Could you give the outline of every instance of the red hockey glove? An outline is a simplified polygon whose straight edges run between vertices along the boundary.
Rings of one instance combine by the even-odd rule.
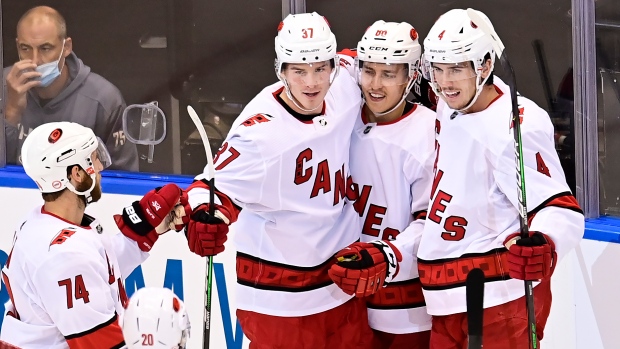
[[[529,238],[519,238],[519,233],[510,234],[504,244],[508,249],[508,265],[510,278],[529,281],[535,281],[547,278],[552,275],[557,259],[557,255],[555,251],[555,246],[550,237],[542,233],[535,231],[529,231]]]
[[[161,223],[167,224],[171,212],[179,202],[184,202],[187,206],[187,197],[183,198],[183,192],[176,184],[168,184],[160,188],[157,188],[146,193],[140,201],[134,201],[131,206],[124,207],[122,215],[114,215],[115,222],[122,233],[126,236],[136,241],[139,247],[143,251],[148,252],[152,247],[159,235],[156,230],[165,232],[169,229],[159,229]]]
[[[369,243],[361,242],[356,242],[347,247],[336,254],[337,263],[332,265],[328,273],[330,277],[345,293],[359,297],[364,297],[372,295],[382,287],[386,281],[391,281],[398,271],[398,264],[402,259],[400,252],[390,243],[386,241],[374,241]]]
[[[189,249],[193,252],[201,256],[213,256],[224,251],[224,243],[227,239],[227,234],[229,230],[229,224],[235,221],[231,218],[237,217],[224,206],[220,205],[216,205],[215,212],[215,217],[209,215],[209,204],[202,204],[195,209],[191,216],[186,229],[186,235],[188,242]]]

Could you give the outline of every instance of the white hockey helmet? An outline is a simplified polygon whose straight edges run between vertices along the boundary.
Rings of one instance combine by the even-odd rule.
[[[453,9],[440,16],[431,29],[424,41],[424,60],[427,72],[432,72],[432,63],[451,63],[472,62],[477,79],[477,93],[468,106],[462,109],[467,109],[474,103],[489,75],[485,79],[481,78],[483,64],[488,54],[491,60],[491,72],[493,69],[496,55],[493,37],[474,24],[468,15],[466,9]],[[434,74],[430,73],[431,85],[438,95],[441,90],[433,78]],[[494,27],[485,14],[475,10],[490,28]]]
[[[278,79],[282,79],[281,75],[283,63],[312,63],[333,60],[332,65],[336,73],[339,65],[335,61],[337,53],[337,45],[335,36],[331,31],[329,24],[324,17],[315,12],[310,13],[290,14],[278,25],[278,33],[275,39],[275,49],[276,53],[275,70]]]
[[[358,62],[369,62],[389,64],[407,64],[409,79],[412,79],[417,68],[417,65],[421,56],[421,47],[418,41],[418,34],[414,27],[408,23],[404,22],[399,23],[380,20],[372,24],[366,31],[357,46],[357,56]]]
[[[169,289],[165,288],[146,287],[138,290],[131,298],[123,314],[120,319],[120,323],[125,341],[129,349],[145,348],[154,349],[184,349],[190,333],[190,324],[184,303]]]
[[[79,124],[70,122],[51,122],[39,126],[30,133],[24,142],[21,149],[21,161],[27,175],[35,181],[42,193],[53,193],[67,188],[78,195],[85,195],[89,204],[90,200],[90,193],[96,184],[96,173],[91,156],[97,150],[97,156],[104,168],[108,167],[111,163],[110,156],[103,142],[96,136],[92,130]],[[82,192],[77,191],[67,177],[67,168],[74,165],[79,165],[93,179],[93,184],[89,190]]]

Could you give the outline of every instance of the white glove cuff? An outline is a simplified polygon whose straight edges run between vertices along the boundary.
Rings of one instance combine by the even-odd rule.
[[[397,259],[396,254],[389,244],[384,241],[380,240],[370,242],[383,252],[386,261],[387,267],[387,271],[384,285],[392,281],[397,273],[398,269],[398,263]]]

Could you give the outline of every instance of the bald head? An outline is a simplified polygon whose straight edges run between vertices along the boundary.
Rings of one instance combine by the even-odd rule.
[[[64,18],[59,12],[52,8],[47,6],[38,6],[27,11],[19,20],[17,26],[17,33],[19,38],[20,32],[26,28],[45,26],[49,26],[50,22],[53,23],[57,30],[57,34],[60,40],[66,39],[67,37],[66,23]]]

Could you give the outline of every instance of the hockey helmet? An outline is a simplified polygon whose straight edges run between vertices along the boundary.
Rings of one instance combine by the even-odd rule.
[[[92,130],[79,124],[70,122],[51,122],[39,126],[30,133],[24,142],[21,149],[21,161],[27,175],[35,181],[42,193],[53,193],[67,188],[78,195],[83,195],[87,197],[87,202],[89,202],[90,193],[96,185],[96,173],[93,161],[92,154],[96,152],[97,157],[105,169],[111,164],[110,156],[103,142],[96,136]],[[73,186],[67,177],[67,166],[79,165],[94,180],[90,190],[80,192]]]
[[[146,287],[138,290],[131,298],[121,318],[120,323],[126,344],[129,349],[145,348],[156,349],[182,349],[186,347],[186,343],[190,333],[190,324],[184,303],[169,289],[165,288]]]

